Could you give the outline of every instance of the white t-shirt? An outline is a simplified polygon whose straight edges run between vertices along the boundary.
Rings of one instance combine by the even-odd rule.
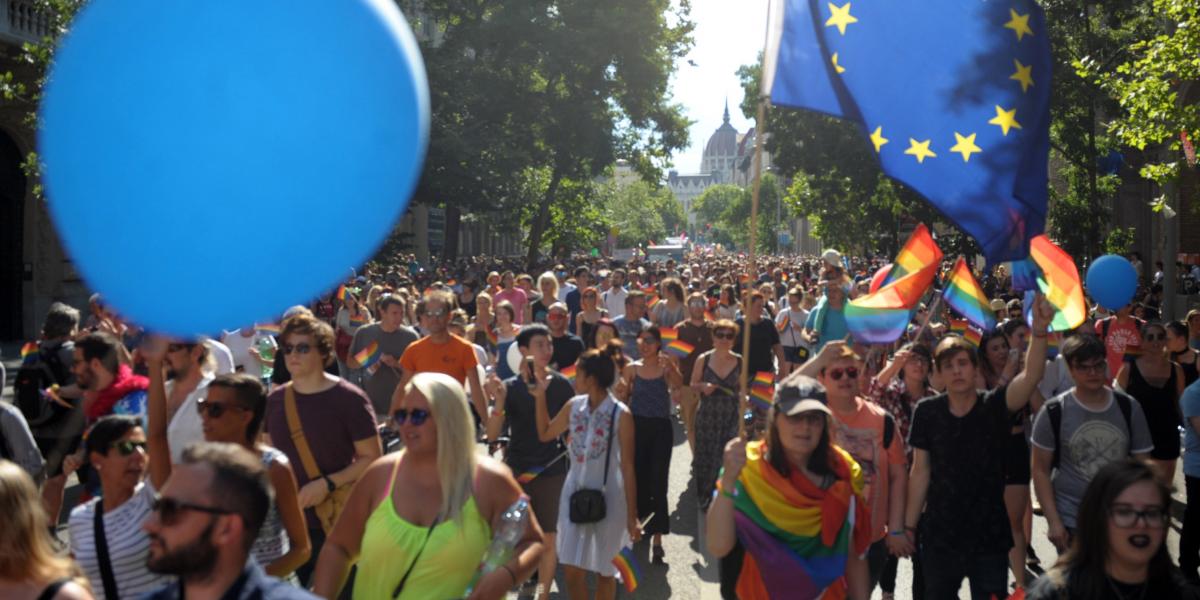
[[[611,318],[616,318],[625,314],[625,300],[629,293],[622,287],[614,287],[602,293],[602,301],[604,306],[608,311]]]
[[[777,328],[787,320],[787,325],[779,334],[781,345],[788,347],[807,347],[808,345],[800,335],[803,330],[808,317],[808,312],[802,308],[798,308],[795,310],[781,310],[775,320]]]
[[[150,482],[144,482],[136,488],[132,497],[122,505],[103,515],[105,537],[114,578],[120,598],[138,598],[173,581],[174,577],[151,573],[146,566],[149,549],[149,538],[141,526],[151,512],[151,506],[155,491]],[[98,498],[76,507],[70,512],[69,527],[72,554],[88,578],[94,595],[98,600],[106,600],[94,534],[94,520]]]
[[[205,397],[209,383],[214,379],[213,375],[206,373],[195,389],[185,398],[172,417],[167,429],[167,435],[171,453],[171,460],[173,464],[178,464],[181,460],[182,451],[190,444],[204,441],[201,416],[198,412],[197,405],[198,400]],[[167,395],[170,395],[174,385],[174,381],[168,381],[165,386]]]
[[[248,337],[241,336],[241,330],[226,332],[222,339],[223,344],[227,346],[231,353],[235,372],[237,367],[242,367],[244,373],[259,379],[262,377],[262,365],[250,352],[250,348],[255,347],[261,337],[256,333]]]
[[[230,348],[221,342],[214,339],[206,339],[204,342],[215,362],[217,375],[234,373],[234,360]]]

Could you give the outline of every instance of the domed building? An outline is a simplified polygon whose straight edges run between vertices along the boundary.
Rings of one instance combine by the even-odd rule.
[[[734,172],[737,167],[739,151],[741,147],[742,135],[730,123],[730,117],[727,100],[723,115],[723,124],[710,136],[702,156],[701,172],[713,175],[718,183],[732,183],[734,179]]]
[[[722,184],[748,185],[753,181],[752,161],[754,149],[754,127],[748,133],[740,133],[731,125],[728,104],[726,100],[723,116],[723,122],[710,137],[704,149],[699,172],[694,174],[681,174],[673,170],[668,173],[668,185],[682,205],[693,233],[696,221],[691,204],[711,185]],[[769,158],[764,152],[764,170],[768,169],[770,164]]]

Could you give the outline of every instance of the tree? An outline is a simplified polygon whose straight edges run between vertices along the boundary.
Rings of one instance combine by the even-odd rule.
[[[686,223],[681,206],[669,189],[661,186],[655,186],[644,181],[638,181],[623,185],[609,184],[612,188],[611,199],[608,212],[613,225],[618,228],[617,244],[624,249],[647,243],[652,240],[661,243],[665,237],[676,234],[683,229]]]

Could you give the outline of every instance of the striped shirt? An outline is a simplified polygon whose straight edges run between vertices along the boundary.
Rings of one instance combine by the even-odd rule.
[[[252,547],[252,554],[255,560],[265,568],[290,550],[290,543],[278,509],[278,497],[276,497],[268,512]],[[269,471],[273,462],[278,459],[286,460],[286,456],[280,451],[271,447],[265,447],[262,453],[263,466]]]
[[[151,506],[155,491],[151,483],[145,482],[138,485],[132,497],[120,506],[103,515],[104,529],[113,576],[121,598],[138,598],[173,581],[174,577],[151,573],[146,566],[149,550],[149,538],[141,526],[151,512]],[[71,510],[69,523],[72,554],[88,578],[96,598],[105,600],[104,588],[93,531],[96,506],[100,499],[96,498]]]

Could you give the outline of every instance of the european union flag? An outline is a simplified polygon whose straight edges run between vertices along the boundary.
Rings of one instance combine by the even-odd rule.
[[[920,1],[774,0],[763,76],[764,90],[775,104],[809,109],[857,122],[870,139],[885,173],[923,195],[949,219],[977,240],[991,263],[1018,260],[1028,255],[1030,239],[1044,231],[1048,184],[1050,49],[1043,11],[1031,0],[926,0]]]

